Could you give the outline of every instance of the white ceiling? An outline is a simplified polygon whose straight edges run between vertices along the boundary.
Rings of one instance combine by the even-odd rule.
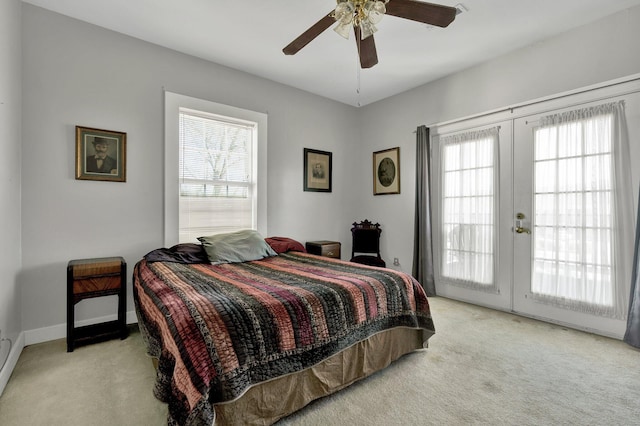
[[[304,90],[351,105],[365,105],[424,84],[447,75],[596,20],[624,9],[640,4],[640,0],[442,0],[437,3],[452,6],[461,4],[469,10],[457,16],[449,27],[442,29],[386,15],[379,25],[375,37],[379,63],[371,69],[359,70],[356,45],[353,39],[344,40],[330,28],[295,55],[285,56],[281,49],[335,7],[335,0],[52,0],[23,0],[32,4],[153,43]]]

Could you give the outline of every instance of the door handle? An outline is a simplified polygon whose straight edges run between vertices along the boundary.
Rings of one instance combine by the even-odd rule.
[[[523,220],[526,216],[522,213],[517,213],[516,218],[515,225],[514,229],[516,233],[523,234],[521,233],[531,234],[531,233],[530,229],[523,227]]]

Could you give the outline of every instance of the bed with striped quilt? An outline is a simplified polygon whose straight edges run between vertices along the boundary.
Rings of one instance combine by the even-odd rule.
[[[235,400],[253,386],[275,378],[304,370],[380,332],[398,327],[421,329],[424,343],[435,331],[427,299],[421,285],[410,275],[390,269],[372,267],[298,252],[288,252],[256,261],[215,265],[204,263],[190,264],[142,260],[136,264],[133,274],[134,298],[141,331],[149,354],[158,359],[155,395],[169,406],[169,424],[190,425],[212,425],[215,419],[215,405]]]

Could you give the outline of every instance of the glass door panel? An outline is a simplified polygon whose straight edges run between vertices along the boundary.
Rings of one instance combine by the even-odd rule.
[[[557,123],[541,122],[539,116],[514,120],[514,189],[514,210],[528,218],[523,221],[528,232],[514,232],[514,311],[582,328],[597,330],[606,334],[619,334],[623,322],[615,317],[614,294],[616,290],[613,263],[615,240],[612,211],[614,203],[611,140],[613,122],[611,116],[604,115],[575,117]]]

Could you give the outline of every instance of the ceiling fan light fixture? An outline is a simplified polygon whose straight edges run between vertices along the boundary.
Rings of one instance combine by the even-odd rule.
[[[340,22],[334,27],[334,31],[341,36],[346,39],[349,39],[349,36],[353,27],[351,23],[344,23]]]
[[[377,30],[377,29],[374,24],[369,21],[362,21],[360,25],[361,29],[361,33],[362,39],[366,39],[368,37],[372,36]]]
[[[333,13],[334,17],[338,24],[334,27],[334,31],[345,39],[349,39],[349,35],[352,29],[355,12],[355,8],[354,4],[350,1],[340,1],[337,5]]]
[[[355,5],[350,1],[345,1],[338,3],[334,11],[334,17],[337,22],[343,24],[350,24],[353,22],[355,10]]]
[[[385,2],[381,1],[367,1],[364,5],[363,9],[367,20],[372,24],[376,24],[380,22],[386,12]]]
[[[337,23],[333,30],[344,38],[348,40],[352,25],[360,28],[362,37],[364,39],[374,34],[377,30],[375,25],[381,21],[386,11],[385,3],[389,0],[338,0],[338,3],[333,12],[333,16]]]

